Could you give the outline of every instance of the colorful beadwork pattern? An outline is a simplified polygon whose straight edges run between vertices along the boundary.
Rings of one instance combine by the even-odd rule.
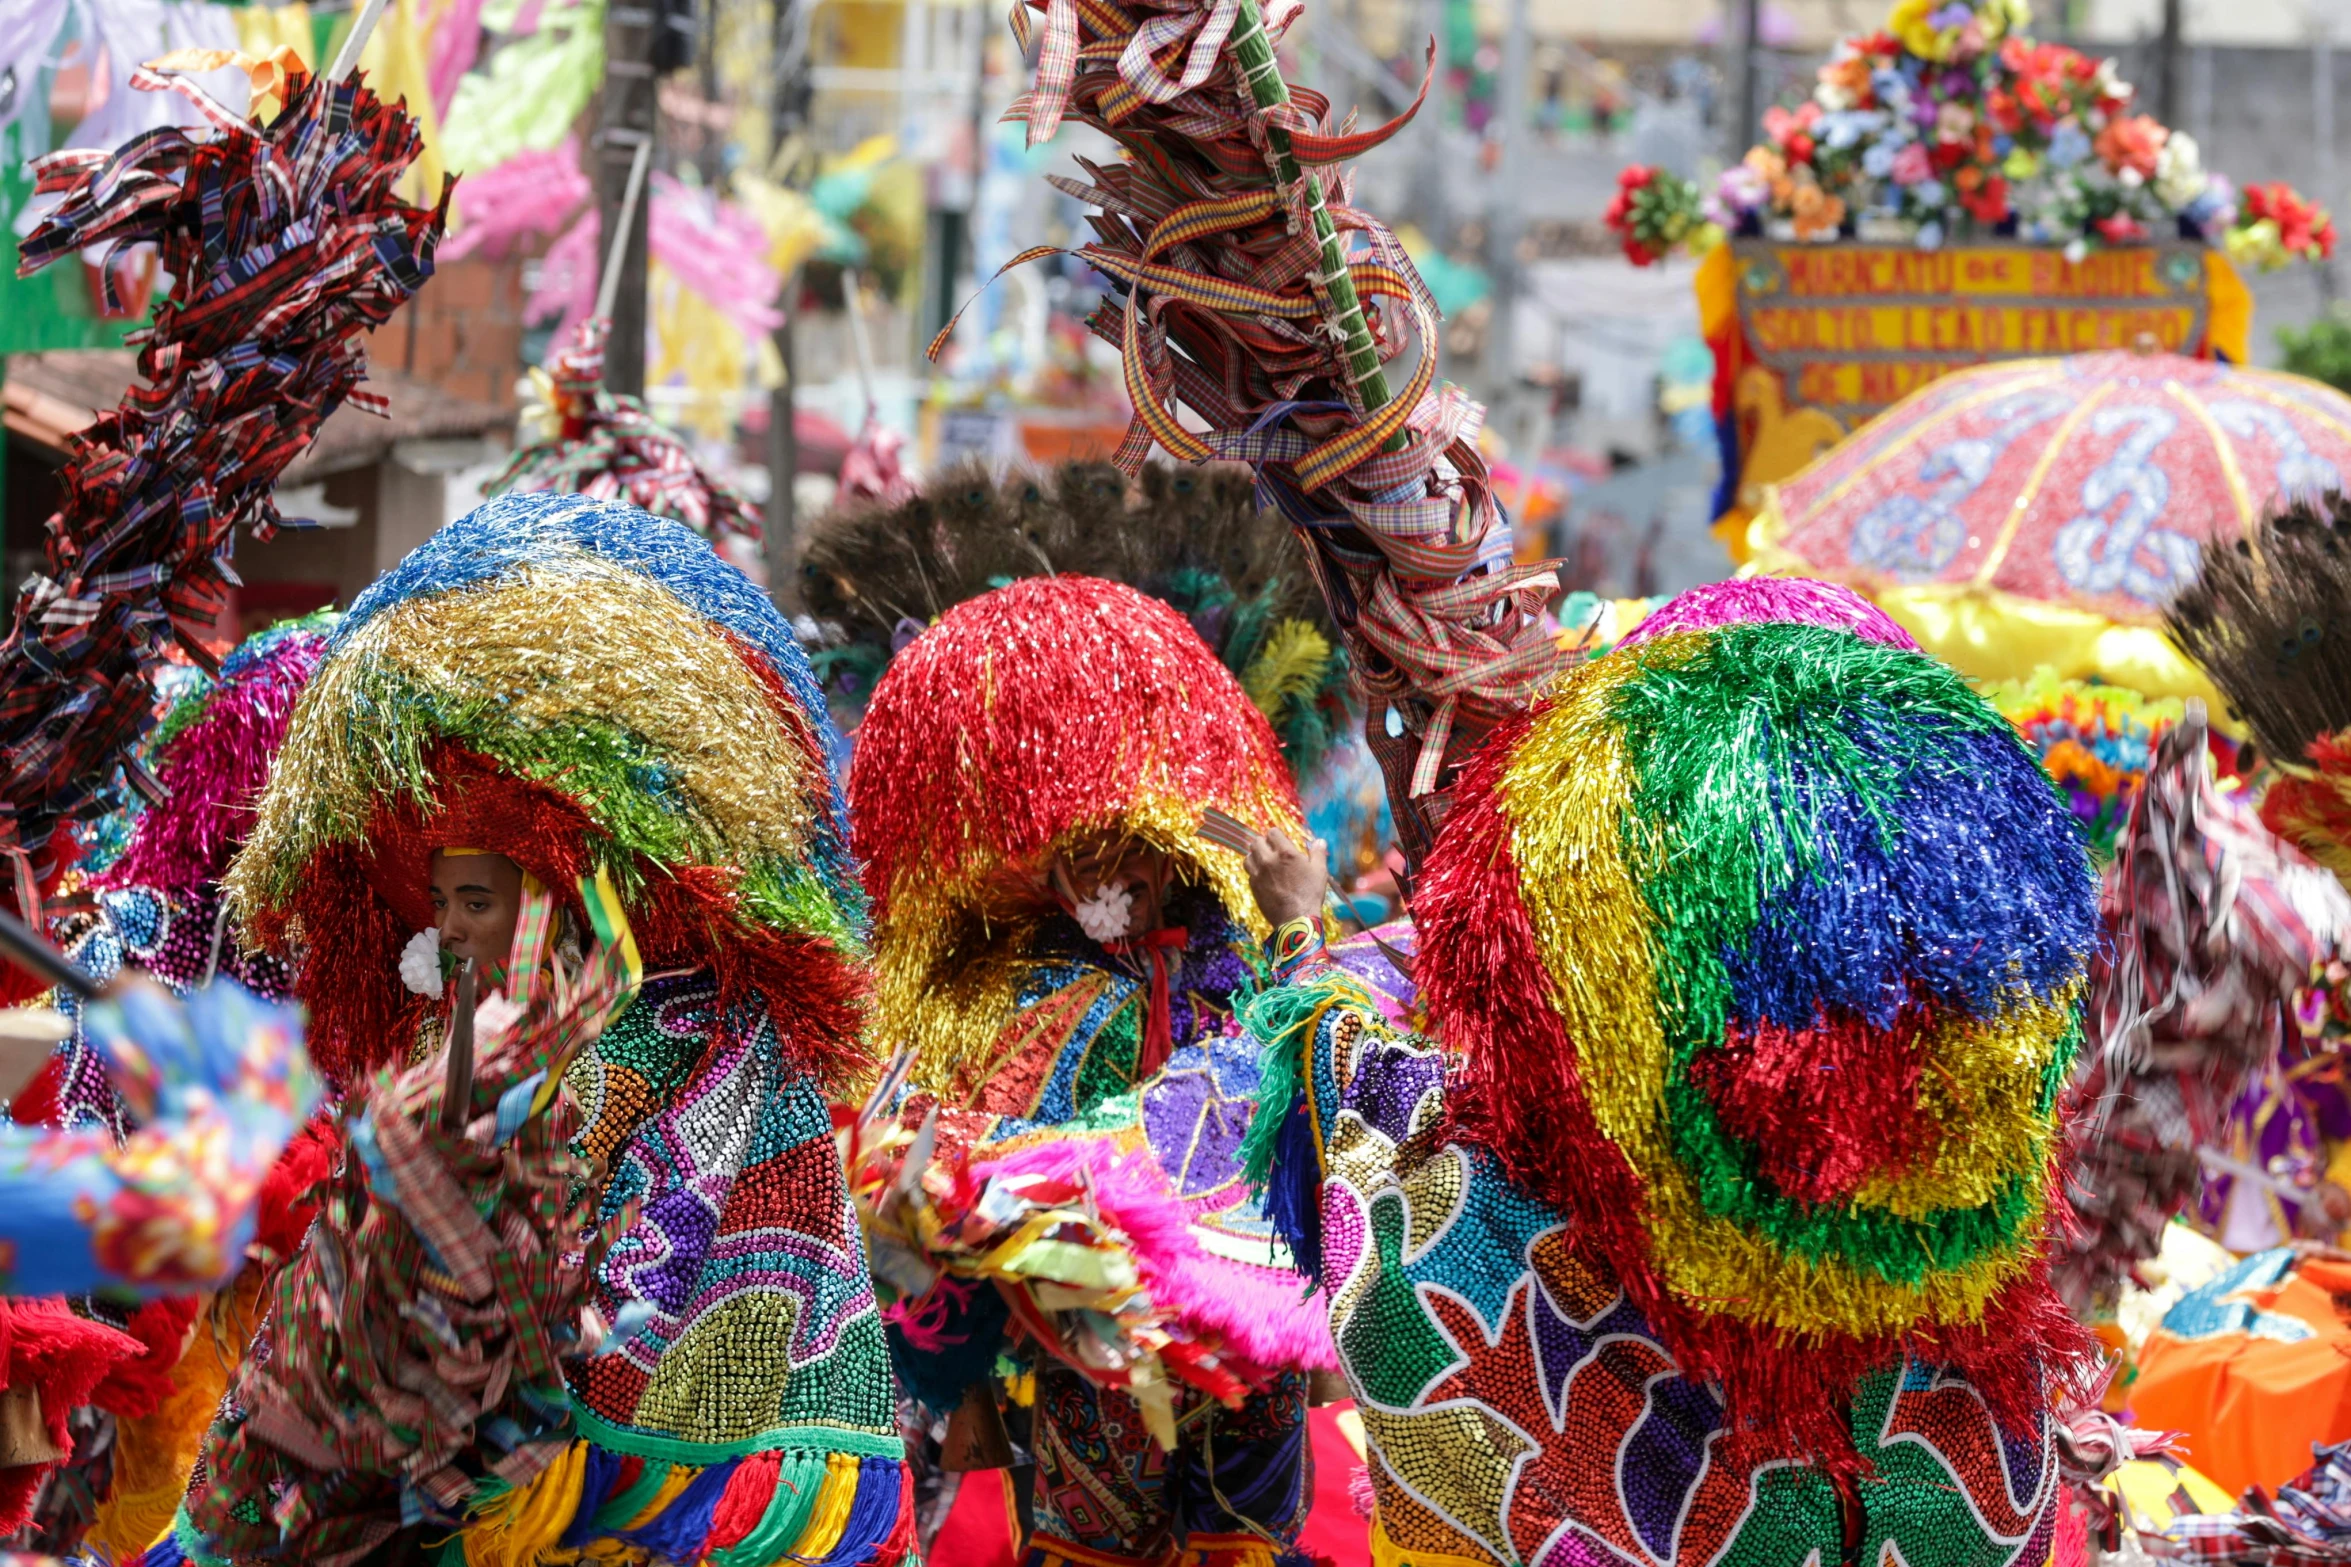
[[[984,1075],[911,1098],[902,1119],[918,1123],[933,1102],[942,1104],[937,1154],[986,1166],[1047,1142],[1087,1141],[1116,1153],[1147,1149],[1210,1263],[1181,1304],[1258,1368],[1334,1366],[1317,1307],[1299,1302],[1302,1286],[1241,1170],[1238,1147],[1255,1110],[1260,1051],[1233,1016],[1234,999],[1262,977],[1251,937],[1203,890],[1178,888],[1170,900],[1170,916],[1190,932],[1177,983],[1171,989],[1175,1049],[1159,1072],[1139,1086],[1132,1077],[1148,989],[1139,960],[1113,956],[1065,917],[1048,921],[1039,934],[1040,953],[1016,992],[1019,1020]]]
[[[1188,1567],[1263,1567],[1271,1552],[1238,1518],[1282,1539],[1296,1538],[1312,1498],[1314,1472],[1307,1434],[1305,1377],[1291,1372],[1237,1410],[1192,1405],[1186,1422],[1199,1434],[1173,1454],[1160,1449],[1130,1398],[1096,1386],[1066,1366],[1048,1362],[1037,1374],[1037,1529],[1027,1557],[1028,1567],[1110,1567],[1178,1559]]]
[[[1844,1425],[1870,1473],[1842,1483],[1828,1471],[1736,1453],[1716,1389],[1689,1377],[1594,1247],[1579,1243],[1574,1219],[1512,1187],[1492,1154],[1445,1135],[1449,1058],[1431,1041],[1391,1028],[1368,991],[1340,971],[1310,964],[1295,986],[1272,992],[1249,1012],[1272,1046],[1301,1050],[1321,1184],[1321,1255],[1335,1341],[1372,1449],[1378,1567],[1661,1567],[1698,1562],[1794,1567],[1825,1561],[1936,1563],[1936,1567],[2040,1567],[2049,1552],[2057,1480],[2045,1415],[2006,1430],[1963,1377],[1915,1358],[1862,1379]]]

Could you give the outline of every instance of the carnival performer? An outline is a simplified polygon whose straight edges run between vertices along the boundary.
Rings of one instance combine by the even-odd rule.
[[[896,656],[871,695],[850,776],[851,821],[874,905],[879,1003],[872,1037],[914,1053],[901,1130],[922,1129],[879,1186],[876,1269],[902,1296],[892,1307],[910,1391],[941,1410],[994,1369],[1009,1314],[1034,1374],[1035,1523],[1024,1560],[1037,1567],[1157,1562],[1267,1564],[1289,1552],[1310,1501],[1305,1372],[1331,1363],[1327,1336],[1240,1182],[1233,1157],[1256,1085],[1256,1050],[1233,1027],[1234,998],[1257,980],[1255,920],[1238,854],[1200,836],[1207,812],[1298,832],[1299,808],[1267,722],[1184,618],[1159,600],[1110,581],[1064,576],[1022,580],[954,606]],[[1076,1265],[1050,1247],[1082,1232],[1094,1250]],[[1058,1312],[1042,1279],[1093,1310]]]
[[[605,1248],[593,1274],[594,1332],[506,1283],[504,1320],[534,1321],[511,1388],[428,1356],[420,1374],[440,1388],[416,1413],[440,1452],[507,1450],[484,1470],[391,1464],[418,1418],[304,1403],[344,1325],[320,1295],[286,1291],[238,1385],[172,1533],[146,1561],[358,1560],[456,1536],[470,1561],[530,1562],[557,1550],[619,1560],[899,1564],[910,1556],[911,1520],[883,1334],[826,1107],[857,1076],[864,908],[845,854],[820,702],[789,630],[762,593],[681,524],[587,496],[503,496],[443,530],[354,603],[296,710],[284,752],[227,885],[259,943],[294,954],[317,1060],[346,1084],[374,1077],[377,1107],[411,1095],[390,1073],[412,1059],[429,1072],[464,986],[523,1010],[525,1032],[561,1023],[543,1010],[585,954],[627,945],[643,960],[636,997],[565,1072]],[[502,1177],[464,1139],[505,1140],[553,1091],[519,1070],[496,1114],[446,1148],[490,1201]],[[423,1202],[380,1114],[365,1188],[427,1227],[448,1205]],[[398,1249],[394,1226],[349,1228],[350,1267],[395,1281],[442,1250]],[[562,1346],[610,1334],[600,1353],[568,1363],[568,1398],[544,1408],[525,1374]],[[545,1193],[547,1168],[515,1164],[508,1184]],[[451,1344],[485,1319],[458,1299]],[[523,1252],[547,1262],[556,1237],[533,1234]],[[560,1220],[536,1198],[504,1209]]]
[[[216,679],[191,666],[180,671],[189,686],[165,713],[146,749],[161,787],[153,803],[81,832],[87,875],[77,868],[54,902],[51,930],[68,959],[101,984],[137,972],[184,1000],[218,976],[271,1003],[288,998],[286,967],[269,955],[242,951],[228,926],[218,879],[251,820],[251,804],[267,778],[296,695],[325,648],[325,629],[317,623],[289,623],[257,633],[222,661]],[[263,1184],[250,1265],[217,1297],[183,1293],[127,1303],[87,1297],[73,1307],[85,1321],[120,1331],[61,1354],[49,1342],[62,1334],[95,1337],[46,1313],[9,1334],[12,1381],[47,1382],[45,1408],[71,1429],[71,1457],[60,1466],[19,1465],[0,1470],[0,1496],[38,1483],[28,1538],[43,1551],[67,1556],[90,1546],[119,1558],[137,1552],[171,1516],[233,1359],[220,1345],[244,1343],[262,1271],[289,1255],[309,1217],[293,1199],[323,1169],[329,1146],[315,1124],[289,1148],[284,1167]],[[102,1130],[115,1141],[141,1130],[83,1027],[84,1002],[68,987],[50,998],[68,1032],[44,1070],[10,1100],[10,1115],[20,1125]],[[30,1372],[42,1364],[93,1363],[103,1371],[70,1411],[56,1402],[66,1389]]]
[[[1740,586],[1669,604],[1614,652],[1576,668],[1477,753],[1415,898],[1426,1037],[1389,1026],[1353,980],[1321,962],[1321,858],[1269,833],[1249,858],[1279,984],[1245,1009],[1267,1059],[1248,1155],[1303,1267],[1318,1280],[1370,1445],[1378,1563],[1934,1561],[1968,1567],[2035,1567],[2049,1558],[2059,1479],[2051,1390],[2086,1380],[2085,1340],[2048,1288],[2044,1253],[2056,1097],[2071,1061],[2097,912],[2087,857],[2045,775],[2001,716],[1870,607],[1837,588]]]

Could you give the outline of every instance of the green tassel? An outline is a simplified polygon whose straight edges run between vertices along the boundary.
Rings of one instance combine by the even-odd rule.
[[[1241,1012],[1244,1025],[1265,1049],[1253,1116],[1239,1148],[1243,1175],[1253,1190],[1262,1190],[1270,1176],[1280,1130],[1304,1085],[1305,1062],[1316,1020],[1329,1005],[1353,994],[1353,987],[1342,977],[1332,976],[1308,985],[1274,987],[1246,1000]]]

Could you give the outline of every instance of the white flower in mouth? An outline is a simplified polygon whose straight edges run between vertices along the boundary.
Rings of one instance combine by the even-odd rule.
[[[437,931],[429,929],[416,933],[403,948],[399,962],[400,977],[407,988],[418,995],[439,996],[443,988],[440,938]]]
[[[1096,941],[1105,943],[1122,938],[1129,933],[1134,900],[1133,892],[1124,882],[1101,884],[1092,896],[1076,904],[1073,909],[1074,916],[1087,936]]]

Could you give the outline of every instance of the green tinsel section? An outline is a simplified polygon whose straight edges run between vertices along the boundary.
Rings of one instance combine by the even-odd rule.
[[[1652,939],[1659,1019],[1672,1057],[1663,1094],[1672,1148],[1708,1212],[1770,1235],[1781,1245],[1816,1261],[1833,1258],[1904,1285],[2026,1243],[2041,1172],[2017,1173],[1986,1204],[1915,1219],[1852,1204],[1816,1205],[1788,1197],[1760,1172],[1756,1150],[1725,1130],[1709,1097],[1689,1079],[1695,1056],[1722,1043],[1732,1014],[1733,985],[1722,954],[1747,948],[1769,904],[1803,881],[1836,878],[1816,817],[1819,800],[1796,781],[1851,793],[1889,853],[1902,845],[1902,797],[1939,771],[1965,765],[1962,739],[2015,732],[1948,665],[1830,629],[1771,626],[1728,627],[1694,646],[1680,640],[1612,655],[1641,657],[1645,673],[1616,693],[1610,716],[1622,726],[1636,781],[1624,828],[1626,857],[1655,916]],[[2042,1088],[2047,1099],[2070,1068],[2073,1049],[2061,1044]],[[1883,742],[1890,732],[1903,742],[1891,755]],[[1855,918],[1887,917],[1878,909],[1855,911]]]
[[[445,739],[487,756],[517,775],[549,786],[579,802],[597,831],[587,850],[628,901],[641,895],[645,865],[726,864],[748,859],[738,889],[747,923],[824,938],[853,955],[864,951],[863,934],[810,865],[777,855],[740,857],[650,744],[621,725],[582,715],[526,726],[504,700],[421,683],[396,666],[367,655],[352,681],[348,733],[368,735],[371,749],[352,758],[362,774],[358,793],[324,802],[305,825],[314,845],[360,837],[367,823],[350,818],[349,803],[400,793],[428,800],[435,790],[426,755]],[[307,853],[273,862],[272,897],[288,897]]]
[[[1254,1111],[1238,1151],[1244,1179],[1252,1189],[1262,1189],[1269,1180],[1280,1131],[1303,1088],[1307,1057],[1317,1020],[1333,1002],[1364,1000],[1353,981],[1337,973],[1312,984],[1270,987],[1252,997],[1236,995],[1235,1002],[1245,1028],[1264,1048]]]

